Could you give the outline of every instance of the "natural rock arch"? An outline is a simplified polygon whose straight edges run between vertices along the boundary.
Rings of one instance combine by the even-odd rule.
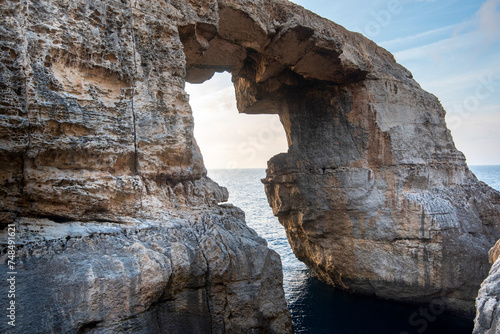
[[[487,250],[499,236],[499,194],[475,179],[466,166],[463,155],[456,150],[444,122],[444,112],[436,98],[420,89],[407,70],[398,65],[389,53],[362,37],[284,0],[64,1],[0,2],[1,121],[0,130],[1,185],[0,238],[7,240],[7,224],[15,224],[17,248],[16,305],[21,305],[16,331],[33,333],[89,331],[135,333],[199,332],[292,332],[281,283],[279,258],[243,221],[240,209],[217,205],[227,199],[227,192],[208,178],[193,135],[193,120],[184,88],[185,80],[203,81],[215,70],[228,70],[233,74],[240,111],[251,113],[271,112],[280,114],[290,145],[289,152],[271,159],[265,184],[271,206],[285,227],[295,253],[325,281],[357,291],[388,298],[424,301],[440,294],[455,309],[469,310],[480,282],[487,274]],[[3,321],[0,330],[12,329]],[[5,277],[8,266],[1,266],[0,270]]]
[[[287,232],[289,241],[297,257],[304,262],[323,280],[331,284],[363,294],[372,294],[385,298],[416,302],[427,302],[438,296],[448,303],[450,308],[472,313],[477,289],[488,272],[487,251],[500,235],[498,193],[476,179],[467,167],[463,154],[456,149],[444,119],[445,112],[436,97],[422,90],[409,71],[396,63],[392,55],[364,37],[284,1],[257,1],[245,6],[236,1],[219,1],[218,23],[197,22],[178,27],[186,56],[186,81],[202,82],[210,78],[216,70],[232,72],[239,111],[245,113],[278,113],[286,132],[289,151],[269,160],[265,187],[269,202]]]

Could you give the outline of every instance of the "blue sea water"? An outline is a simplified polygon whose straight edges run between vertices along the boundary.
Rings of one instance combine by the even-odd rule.
[[[291,311],[295,333],[328,334],[332,333],[343,334],[449,334],[471,334],[473,326],[472,321],[449,314],[445,312],[436,316],[432,314],[422,314],[420,307],[353,295],[335,289],[316,279],[305,265],[296,259],[288,243],[284,229],[273,215],[267,201],[263,184],[259,181],[265,177],[265,169],[228,169],[223,170],[209,170],[209,176],[221,185],[227,187],[230,195],[229,201],[245,211],[247,223],[261,236],[267,240],[269,247],[276,251],[282,259],[286,300]],[[479,179],[487,183],[495,189],[500,190],[500,166],[470,166],[471,169]]]
[[[485,182],[491,187],[499,191],[500,191],[500,166],[496,165],[485,165],[481,166],[477,165],[475,166],[469,166],[470,170],[474,173],[479,180]]]

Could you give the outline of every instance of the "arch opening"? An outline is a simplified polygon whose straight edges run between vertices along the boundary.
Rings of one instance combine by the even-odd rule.
[[[190,103],[195,121],[194,136],[201,151],[205,165],[208,170],[218,169],[265,168],[268,160],[276,154],[287,150],[287,144],[283,128],[278,115],[273,114],[259,115],[238,114],[234,89],[228,72],[214,74],[212,78],[201,84],[186,84],[186,91],[190,96]]]
[[[283,286],[287,303],[291,307],[302,294],[298,292],[307,289],[311,272],[304,262],[297,259],[290,244],[285,230],[273,213],[265,193],[265,187],[261,182],[266,176],[265,168],[272,157],[288,150],[288,142],[278,114],[247,114],[237,112],[235,90],[228,72],[214,74],[211,78],[200,84],[186,84],[185,90],[188,94],[194,120],[194,137],[199,148],[209,177],[228,190],[228,202],[243,210],[246,224],[267,241],[269,247],[280,255],[283,273]]]
[[[343,211],[346,204],[342,201],[327,213],[327,219],[320,219],[317,227],[313,209],[302,210],[301,206],[322,197],[314,189],[326,195],[321,185],[330,183],[325,172],[352,160],[352,152],[359,152],[360,140],[366,142],[365,138],[355,138],[357,130],[344,118],[352,105],[352,92],[354,85],[365,79],[367,72],[367,61],[355,50],[342,50],[342,43],[346,37],[343,30],[339,34],[335,31],[338,27],[319,32],[307,20],[309,13],[296,13],[301,10],[294,7],[292,11],[281,11],[274,7],[255,9],[258,14],[254,15],[248,11],[218,4],[219,21],[215,23],[201,23],[189,24],[179,27],[180,39],[183,44],[186,61],[186,82],[194,84],[202,83],[212,78],[216,72],[230,72],[235,91],[236,106],[240,114],[277,114],[286,134],[288,149],[287,154],[279,154],[269,159],[266,176],[263,180],[268,202],[286,230],[290,223],[298,226],[299,234],[287,233],[288,240],[297,258],[304,262],[324,280],[335,285],[328,272],[331,263],[317,264],[309,260],[305,252],[315,247],[321,247],[326,235],[335,234],[346,227],[344,220],[335,229],[327,226],[336,217],[331,217],[331,211]],[[312,180],[315,184],[311,191],[296,190],[296,183],[306,184]],[[266,146],[266,129],[261,134],[261,143],[252,141],[259,146]],[[294,178],[305,170],[307,182],[299,182]],[[247,147],[250,157],[259,148]],[[335,136],[331,142],[325,140],[332,132]],[[326,206],[337,199],[325,198]],[[301,240],[305,235],[306,247],[301,247]],[[262,12],[274,13],[273,20]],[[225,167],[239,167],[229,162]],[[195,137],[199,139],[196,131],[202,127],[195,127]],[[271,21],[263,22],[262,17],[266,17]],[[339,276],[336,271],[332,275]]]

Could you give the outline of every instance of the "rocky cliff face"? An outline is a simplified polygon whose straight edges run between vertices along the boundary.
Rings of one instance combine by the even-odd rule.
[[[494,247],[490,251],[490,261],[493,265],[488,276],[482,284],[476,301],[476,309],[477,309],[473,334],[494,334],[500,332],[500,307],[498,298],[500,290],[500,261],[497,261],[500,253],[500,241],[498,241]]]
[[[286,333],[291,331],[291,322],[284,298],[280,259],[244,222],[244,215],[237,208],[217,205],[227,199],[227,191],[207,178],[201,155],[193,137],[193,120],[184,87],[186,74],[186,59],[179,33],[195,22],[217,29],[217,3],[177,1],[57,1],[1,2],[0,140],[1,206],[2,278],[7,276],[7,223],[16,226],[16,328],[1,321],[0,331],[18,333],[248,333],[264,332]],[[2,306],[10,301],[2,294]]]
[[[411,77],[410,73],[397,65],[389,54],[358,36],[330,26],[316,44],[331,42],[333,51],[327,51],[319,47],[315,54],[303,57],[318,58],[330,52],[332,74],[328,79],[324,78],[326,71],[322,71],[305,82],[284,89],[280,113],[289,141],[289,152],[272,158],[264,181],[270,205],[286,229],[290,243],[297,257],[309,265],[320,279],[342,288],[386,298],[416,302],[428,302],[438,297],[446,301],[449,308],[473,314],[475,297],[480,284],[489,271],[486,254],[499,234],[500,194],[479,182],[467,167],[464,156],[456,150],[444,120],[445,113],[436,97],[422,90]],[[351,53],[354,48],[362,55]],[[303,25],[313,25],[304,19]]]
[[[99,222],[68,222],[62,225],[46,219],[22,218],[17,221],[18,244],[23,245],[17,255],[19,259],[16,278],[16,327],[10,327],[4,320],[0,326],[4,333],[249,333],[261,332],[282,333],[291,332],[290,318],[283,295],[281,263],[278,255],[266,247],[265,241],[245,225],[240,209],[225,207],[218,212],[202,213],[189,217],[164,219],[134,224],[123,224]]]
[[[2,2],[0,90],[1,222],[17,226],[18,257],[19,327],[20,332],[236,332],[286,332],[292,330],[281,287],[279,258],[243,222],[238,209],[217,205],[227,199],[227,192],[208,178],[193,135],[193,121],[184,88],[185,81],[204,82],[216,71],[231,71],[241,113],[279,113],[289,142],[289,152],[272,158],[264,182],[271,206],[286,229],[295,254],[309,265],[320,278],[332,284],[361,293],[402,300],[427,301],[439,295],[454,309],[470,310],[474,296],[489,267],[484,254],[499,236],[499,194],[476,180],[455,147],[444,122],[444,111],[435,97],[421,90],[409,72],[395,62],[393,56],[367,39],[283,0],[261,0],[71,1]],[[7,260],[5,244],[1,261]]]

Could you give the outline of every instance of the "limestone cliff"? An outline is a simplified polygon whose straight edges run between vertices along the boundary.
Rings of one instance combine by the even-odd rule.
[[[195,22],[217,29],[217,3],[201,1],[9,1],[1,3],[0,142],[1,244],[1,276],[5,283],[7,268],[7,223],[16,226],[16,328],[0,321],[0,332],[17,333],[286,333],[291,331],[291,322],[284,298],[280,258],[244,222],[244,214],[237,208],[217,204],[227,200],[227,191],[207,178],[201,155],[193,137],[193,120],[184,87],[186,74],[186,59],[179,33]],[[2,292],[1,303],[5,306],[10,300]]]

